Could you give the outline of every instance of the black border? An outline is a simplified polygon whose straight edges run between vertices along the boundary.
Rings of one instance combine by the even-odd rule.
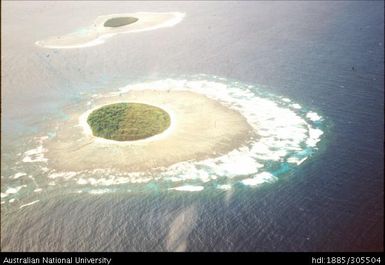
[[[106,264],[111,265],[122,264],[130,264],[143,263],[151,261],[169,263],[173,261],[183,264],[202,260],[208,263],[233,262],[242,262],[245,258],[253,264],[384,264],[385,259],[384,252],[360,252],[356,253],[348,252],[295,252],[291,253],[285,252],[219,252],[215,253],[207,252],[185,252],[183,253],[169,252],[79,252],[0,252],[1,264]],[[72,258],[72,263],[43,263],[43,257],[54,258]],[[7,258],[13,260],[16,258],[29,258],[40,258],[40,263],[23,263],[22,261],[9,263],[4,261]],[[94,259],[102,258],[97,262],[75,263],[75,257]],[[106,258],[110,260],[109,264],[106,262]],[[336,260],[339,256],[339,261]]]
[[[226,262],[230,262],[234,261],[239,262],[248,259],[253,264],[350,264],[385,264],[384,248],[381,252],[284,252],[186,252],[182,253],[168,252],[71,252],[3,252],[0,248],[0,256],[1,264],[34,264],[34,263],[15,262],[9,263],[4,261],[7,257],[9,259],[22,258],[38,258],[42,261],[43,257],[56,258],[73,258],[78,257],[91,259],[94,258],[102,258],[111,259],[109,265],[122,264],[136,264],[136,261],[143,263],[147,261],[165,262],[170,263],[174,258],[180,265],[180,262],[187,263],[201,260],[218,263],[222,261]],[[356,2],[362,1],[385,1],[383,0],[269,0],[273,1],[348,1]],[[339,257],[344,258],[344,262],[328,262],[331,257]],[[2,2],[13,1],[24,1],[22,0],[0,0],[0,21],[2,10]],[[0,117],[2,114],[2,89],[0,89]],[[139,0],[142,1],[179,1],[177,0]],[[376,262],[367,262],[366,258],[370,259],[374,258]],[[212,0],[183,0],[186,1],[206,1],[210,2]],[[262,0],[236,0],[239,1],[264,1]],[[0,38],[0,56],[2,49],[1,36]],[[83,264],[108,264],[106,263],[80,263]],[[0,118],[0,132],[2,127],[2,123]],[[0,71],[2,74],[2,64],[0,64]],[[351,259],[357,262],[347,262]],[[236,1],[234,0],[219,0],[222,1]],[[35,264],[49,264],[40,262]],[[59,0],[62,1],[74,1],[72,0]],[[52,264],[64,264],[62,263],[49,263]],[[130,1],[128,0],[116,0],[119,1]],[[361,258],[361,262],[356,258]],[[42,1],[51,1],[49,0],[39,0]],[[383,244],[385,239],[383,235]],[[72,264],[81,264],[73,262]],[[0,28],[0,37],[1,35],[1,27]],[[1,136],[0,138],[0,146],[1,144]],[[382,168],[383,173],[385,168]]]

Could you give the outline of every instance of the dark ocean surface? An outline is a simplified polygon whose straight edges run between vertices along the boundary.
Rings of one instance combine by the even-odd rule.
[[[34,2],[2,2],[2,94],[1,189],[3,193],[9,185],[27,185],[16,194],[12,203],[2,198],[1,211],[1,250],[6,251],[315,251],[383,251],[384,201],[384,1],[349,1],[225,2],[90,2]],[[22,168],[19,154],[31,148],[33,137],[43,135],[51,121],[62,119],[68,109],[95,93],[104,93],[136,81],[199,74],[218,76],[248,84],[258,85],[273,94],[286,97],[321,114],[328,123],[317,153],[280,181],[255,188],[238,187],[230,191],[172,192],[155,188],[145,192],[92,194],[60,192],[60,188],[33,193],[33,182],[51,187],[48,180],[38,175],[40,169],[29,164]],[[184,20],[176,26],[152,31],[115,36],[102,45],[80,49],[54,50],[37,47],[34,42],[47,37],[66,33],[87,25],[99,15],[138,11],[161,12],[177,11],[186,13]],[[34,178],[9,178],[19,171],[35,172]],[[40,201],[27,207],[20,206],[36,200]]]

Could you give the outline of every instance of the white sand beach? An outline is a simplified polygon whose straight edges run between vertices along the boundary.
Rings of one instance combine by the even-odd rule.
[[[129,33],[134,33],[158,29],[167,27],[171,27],[179,23],[184,18],[185,14],[178,12],[159,13],[147,12],[138,12],[132,13],[113,14],[98,16],[90,26],[83,28],[77,29],[73,32],[62,36],[54,36],[43,40],[37,41],[35,44],[41,47],[48,48],[57,49],[80,48],[98,45],[103,43],[108,39],[118,34]],[[138,19],[135,23],[117,27],[105,27],[105,22],[111,19],[120,17],[130,17]]]
[[[82,113],[74,113],[66,123],[60,125],[57,136],[51,140],[47,142],[47,157],[51,168],[58,170],[88,170],[113,168],[129,172],[146,171],[168,166],[182,161],[201,160],[224,154],[246,143],[254,134],[253,129],[241,114],[224,106],[218,102],[199,94],[187,91],[164,91],[145,90],[141,91],[133,91],[120,95],[97,99],[94,106]],[[107,104],[117,103],[118,102],[135,102],[149,104],[162,108],[171,115],[171,126],[162,133],[142,140],[121,142],[94,137],[87,123],[87,116],[93,110]]]

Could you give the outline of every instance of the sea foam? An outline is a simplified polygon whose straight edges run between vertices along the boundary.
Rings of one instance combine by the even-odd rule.
[[[165,182],[170,183],[180,182],[182,185],[172,188],[167,184],[169,190],[184,191],[201,191],[212,182],[218,182],[217,189],[230,190],[235,183],[240,183],[247,186],[256,187],[266,183],[271,183],[277,181],[281,175],[301,164],[314,154],[323,135],[322,124],[324,118],[316,112],[307,110],[304,106],[294,102],[290,99],[273,95],[254,86],[231,81],[221,78],[198,75],[193,78],[167,79],[131,84],[120,88],[116,91],[102,95],[94,95],[94,97],[109,97],[113,95],[145,90],[170,91],[188,91],[202,94],[221,103],[225,106],[238,112],[244,116],[249,124],[254,129],[256,136],[244,145],[225,154],[212,158],[199,161],[183,161],[161,169],[159,173],[151,174],[144,172],[132,172],[114,173],[113,168],[109,171],[101,170],[74,172],[51,172],[48,178],[68,180],[82,186],[104,186],[140,184]],[[39,162],[46,161],[44,156],[45,148],[41,145],[24,153],[24,162]],[[285,164],[285,170],[279,169]]]

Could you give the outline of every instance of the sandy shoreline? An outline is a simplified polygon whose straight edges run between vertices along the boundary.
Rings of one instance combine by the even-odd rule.
[[[72,114],[70,119],[59,127],[57,136],[47,142],[47,156],[50,167],[60,171],[75,171],[112,168],[127,172],[150,171],[157,168],[166,167],[182,161],[199,160],[216,157],[240,147],[255,135],[252,128],[241,114],[224,106],[218,102],[203,95],[185,91],[168,91],[144,90],[140,91],[133,91],[120,95],[97,99],[94,106],[84,112]],[[149,104],[162,108],[171,115],[171,125],[165,132],[143,140],[122,142],[108,140],[93,136],[86,120],[89,113],[96,108],[108,104],[116,103],[119,102],[135,102]]]
[[[71,33],[61,36],[54,36],[34,43],[37,45],[46,48],[59,49],[80,48],[98,45],[103,43],[108,39],[118,34],[129,33],[134,33],[168,27],[171,27],[177,24],[184,18],[185,14],[178,12],[161,13],[141,12],[135,13],[127,13],[98,16],[90,26],[79,29]],[[115,27],[105,27],[104,24],[107,20],[118,17],[133,17],[138,18],[137,22],[125,26]]]

